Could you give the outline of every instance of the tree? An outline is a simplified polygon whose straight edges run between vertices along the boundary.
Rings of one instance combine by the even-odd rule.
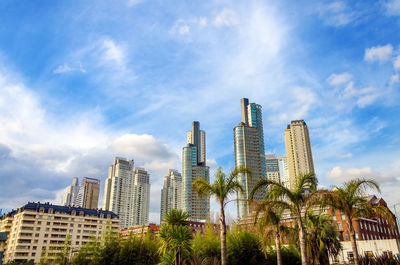
[[[215,195],[217,199],[220,204],[220,226],[221,248],[221,265],[227,265],[226,233],[226,226],[225,213],[224,209],[227,203],[228,196],[239,191],[243,191],[243,187],[242,187],[237,179],[237,176],[242,173],[246,173],[250,174],[250,170],[244,167],[237,167],[231,171],[229,177],[224,174],[220,166],[215,173],[215,180],[213,184],[211,184],[206,180],[202,178],[196,178],[193,184],[193,188],[197,193],[201,197]]]
[[[183,264],[184,258],[189,255],[191,249],[192,239],[191,230],[186,226],[187,222],[188,214],[181,210],[171,209],[166,215],[165,219],[166,223],[162,224],[157,236],[161,239],[161,245],[159,251],[164,255],[168,256],[172,251],[174,254],[174,261],[175,265]]]
[[[242,264],[251,265],[258,265],[265,264],[266,260],[261,248],[261,244],[259,239],[256,234],[248,231],[237,229],[233,229],[228,233],[227,238],[227,263],[230,265],[244,265]]]
[[[308,262],[306,248],[306,236],[304,228],[303,219],[305,211],[309,207],[311,202],[313,202],[313,195],[317,188],[318,181],[314,174],[303,174],[298,176],[293,188],[289,189],[280,183],[268,179],[262,180],[256,183],[251,192],[249,197],[250,201],[253,199],[255,193],[261,189],[265,189],[268,187],[268,192],[264,199],[276,207],[281,207],[290,211],[291,215],[296,219],[299,231],[300,253],[301,255],[302,265],[308,265]]]
[[[353,252],[355,265],[359,265],[359,257],[353,222],[356,218],[365,217],[372,217],[373,215],[377,215],[381,216],[392,224],[393,224],[393,218],[389,210],[383,206],[375,204],[369,204],[365,193],[368,188],[380,192],[379,186],[374,180],[356,179],[344,183],[341,187],[335,187],[331,190],[319,191],[318,198],[323,206],[329,206],[336,210],[340,210],[346,218],[347,225],[348,225]]]
[[[331,217],[323,213],[314,214],[309,210],[306,215],[305,221],[305,225],[308,245],[308,253],[312,264],[329,264],[329,255],[337,256],[342,248],[339,239],[339,235],[334,226]]]
[[[71,244],[71,236],[69,235],[67,235],[65,239],[64,243],[61,248],[61,251],[57,253],[55,261],[56,264],[62,265],[66,265],[70,264],[71,252],[72,251]]]
[[[253,202],[255,205],[255,218],[254,223],[258,224],[263,240],[262,242],[268,242],[275,241],[277,262],[277,265],[283,265],[281,249],[281,239],[283,235],[289,235],[290,229],[282,221],[283,208],[279,207],[276,207],[268,201],[263,201],[261,202]],[[262,217],[258,219],[258,217],[262,212]],[[266,244],[264,244],[263,249],[266,249]]]

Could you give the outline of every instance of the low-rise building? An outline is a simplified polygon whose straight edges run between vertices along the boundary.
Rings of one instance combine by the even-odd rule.
[[[123,239],[127,239],[132,234],[133,236],[142,237],[146,235],[150,232],[154,235],[157,233],[160,228],[160,225],[157,225],[153,223],[149,223],[151,224],[143,225],[139,225],[133,226],[129,228],[122,228],[120,231],[120,238]]]
[[[54,205],[47,203],[40,203],[28,202],[27,204],[2,216],[0,220],[0,257],[3,256],[3,263],[14,260],[16,261],[33,260],[36,264],[41,260],[42,253],[46,253],[48,260],[55,259],[57,254],[65,243],[65,238],[70,238],[72,251],[71,254],[77,253],[80,247],[90,241],[92,237],[100,238],[103,231],[109,228],[116,232],[119,232],[120,221],[118,216],[112,212],[92,209],[87,209],[76,207]]]

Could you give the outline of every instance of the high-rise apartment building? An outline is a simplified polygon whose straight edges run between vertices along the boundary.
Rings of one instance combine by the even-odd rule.
[[[161,196],[160,219],[160,224],[164,218],[165,214],[169,212],[172,209],[182,209],[181,203],[182,197],[181,199],[182,189],[182,176],[177,170],[169,169],[168,175],[164,177],[163,183],[163,187],[161,191]]]
[[[314,173],[314,168],[311,148],[309,132],[308,128],[304,120],[294,120],[287,126],[284,132],[285,143],[286,149],[286,153],[288,165],[289,179],[289,188],[293,188],[297,180],[297,177],[302,174]]]
[[[90,209],[96,209],[98,208],[98,204],[100,185],[100,181],[99,179],[84,177],[80,186],[79,191],[77,197],[76,196],[75,206]]]
[[[75,206],[75,202],[79,192],[79,181],[77,177],[74,177],[72,183],[72,185],[67,187],[64,192],[62,199],[61,204],[67,206]]]
[[[144,169],[134,168],[134,161],[118,157],[115,157],[113,163],[109,169],[109,174],[106,180],[104,193],[103,208],[119,215],[121,222],[121,227],[126,228],[131,226],[144,224],[148,221],[150,188],[149,175]]]
[[[189,216],[189,220],[196,221],[205,221],[209,216],[209,197],[203,198],[198,197],[192,188],[193,181],[197,178],[203,178],[209,182],[209,168],[206,164],[205,139],[205,132],[200,130],[200,124],[197,120],[192,123],[192,131],[187,133],[187,146],[183,148],[182,161],[182,209],[187,212]]]
[[[251,175],[247,174],[239,174],[238,179],[245,191],[238,193],[238,217],[239,219],[249,214],[248,205],[246,201],[255,183],[266,177],[266,170],[265,161],[263,128],[262,117],[262,107],[255,103],[250,103],[246,97],[241,100],[241,107],[242,121],[233,129],[234,133],[234,140],[235,162],[235,167],[243,166],[251,170]],[[263,192],[259,192],[255,194],[254,200],[261,200],[265,193]]]
[[[150,193],[150,176],[147,171],[141,168],[135,168],[134,171],[135,175],[134,184],[134,199],[133,208],[134,216],[133,225],[143,225],[148,223],[149,215]]]
[[[281,183],[281,177],[280,162],[278,156],[277,158],[275,154],[267,154],[265,155],[266,165],[266,178],[270,180],[274,181],[278,183]]]
[[[289,174],[288,164],[287,160],[287,156],[285,155],[278,157],[280,163],[281,181],[283,176],[283,185],[287,188],[289,188],[290,179]]]
[[[100,180],[97,179],[84,177],[82,181],[81,185],[79,185],[79,180],[75,177],[73,180],[72,185],[67,187],[63,196],[62,201],[62,205],[68,206],[79,207],[90,209],[98,209],[98,201],[100,185]]]

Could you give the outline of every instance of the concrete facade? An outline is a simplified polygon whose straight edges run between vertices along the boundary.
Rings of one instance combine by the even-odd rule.
[[[14,260],[18,261],[31,260],[38,264],[44,252],[48,259],[53,260],[60,251],[65,243],[66,238],[70,237],[72,251],[71,255],[78,252],[79,248],[84,244],[90,241],[93,236],[99,238],[104,230],[110,228],[115,232],[119,232],[120,221],[117,215],[109,211],[86,209],[75,207],[36,203],[28,203],[22,207],[3,216],[0,220],[0,235],[7,234],[6,239],[2,241],[0,236],[0,253],[3,249],[3,263]]]
[[[177,170],[169,169],[167,176],[164,177],[163,182],[163,187],[161,191],[160,217],[160,223],[163,221],[165,214],[169,212],[172,209],[182,209],[182,176]]]
[[[285,143],[287,160],[288,164],[289,182],[288,184],[289,188],[293,189],[297,181],[297,177],[302,174],[314,173],[314,167],[310,140],[309,131],[307,126],[304,120],[294,120],[288,125],[284,132]]]

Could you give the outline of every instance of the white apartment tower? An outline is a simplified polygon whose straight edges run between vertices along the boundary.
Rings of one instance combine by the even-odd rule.
[[[119,215],[121,222],[121,228],[127,228],[132,226],[145,224],[148,220],[150,188],[149,179],[149,174],[143,169],[134,169],[134,160],[129,160],[115,156],[113,164],[109,167],[109,174],[105,184],[103,207],[106,210],[111,211]]]
[[[309,132],[308,128],[304,120],[294,120],[287,126],[284,132],[287,160],[288,164],[289,182],[289,188],[293,189],[299,175],[302,174],[314,173],[314,168],[311,148]]]
[[[135,168],[134,171],[135,175],[134,176],[134,194],[133,213],[134,211],[133,225],[143,225],[148,223],[149,215],[150,193],[150,181],[149,183],[150,176],[147,171],[141,168]]]
[[[74,177],[72,183],[72,185],[67,187],[64,192],[64,195],[63,195],[61,204],[67,206],[75,206],[75,202],[79,193],[80,186],[79,185],[79,181],[77,177]]]
[[[168,175],[164,177],[163,183],[163,187],[161,191],[161,199],[160,220],[160,224],[164,218],[165,214],[169,212],[172,209],[181,209],[182,207],[181,203],[182,183],[182,175],[178,171],[173,169],[169,169]]]

